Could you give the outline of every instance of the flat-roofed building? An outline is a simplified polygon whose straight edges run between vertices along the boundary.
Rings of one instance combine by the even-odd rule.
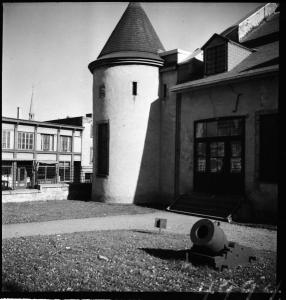
[[[59,124],[14,118],[2,117],[2,189],[13,189],[33,187],[40,184],[47,183],[65,183],[75,181],[80,175],[80,167],[82,159],[82,133],[84,128],[82,126]]]

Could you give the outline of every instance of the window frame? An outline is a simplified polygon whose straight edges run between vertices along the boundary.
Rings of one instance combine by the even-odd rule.
[[[17,149],[22,150],[34,150],[34,133],[32,132],[18,131],[17,136]]]
[[[72,181],[71,170],[71,162],[69,161],[59,161],[59,176],[60,182],[70,182]],[[61,180],[61,172],[63,169],[63,179],[65,180]],[[66,172],[68,175],[68,180],[66,177]]]
[[[54,135],[52,134],[41,134],[41,151],[54,151],[55,139]],[[48,149],[44,149],[44,143],[43,138],[46,138],[49,137],[48,141],[50,142],[48,142],[49,146]]]
[[[2,129],[2,149],[12,149],[11,144],[11,134],[12,130],[8,129]]]
[[[72,136],[62,135],[60,135],[60,152],[66,152],[64,153],[71,152],[72,152]],[[69,143],[67,142],[67,146],[66,149],[67,147],[66,151],[64,148],[66,147],[63,147],[63,142],[66,137],[67,141],[70,141]]]
[[[205,64],[204,69],[205,67],[205,75],[213,75],[227,71],[227,63],[228,65],[227,58],[228,57],[227,52],[228,50],[227,43],[222,43],[217,45],[208,47],[204,50],[204,60]],[[211,58],[208,57],[211,55],[210,51],[214,51],[213,66],[214,64],[213,69],[209,70]],[[222,68],[220,68],[221,64],[219,64],[219,58],[220,60],[223,56],[223,63],[224,63]],[[223,51],[217,49],[222,48],[224,49],[224,55],[223,53],[220,58],[219,54]]]

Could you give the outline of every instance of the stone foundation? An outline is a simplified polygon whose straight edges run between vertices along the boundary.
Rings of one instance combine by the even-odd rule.
[[[7,191],[2,191],[2,203],[21,202],[36,201],[59,200],[67,200],[69,192],[69,184],[40,184],[37,189],[23,189]]]

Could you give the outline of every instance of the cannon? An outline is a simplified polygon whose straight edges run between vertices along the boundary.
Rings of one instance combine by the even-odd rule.
[[[208,219],[201,219],[195,223],[191,229],[190,238],[193,244],[189,252],[190,257],[192,257],[194,261],[201,262],[205,262],[213,266],[215,269],[222,270],[225,268],[230,268],[251,263],[251,261],[255,260],[256,258],[251,248],[240,245],[234,242],[229,242],[224,232],[220,227],[220,222],[213,222]]]

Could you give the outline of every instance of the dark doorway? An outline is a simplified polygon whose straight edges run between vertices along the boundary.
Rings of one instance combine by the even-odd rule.
[[[74,182],[78,183],[79,182],[80,182],[81,166],[81,161],[74,161]]]
[[[32,161],[19,161],[17,162],[16,175],[16,183],[15,187],[17,188],[24,189],[28,187],[31,187],[33,178]]]
[[[244,118],[222,118],[199,121],[195,122],[194,165],[194,187],[195,191],[200,192],[223,194],[242,194],[244,191]]]

